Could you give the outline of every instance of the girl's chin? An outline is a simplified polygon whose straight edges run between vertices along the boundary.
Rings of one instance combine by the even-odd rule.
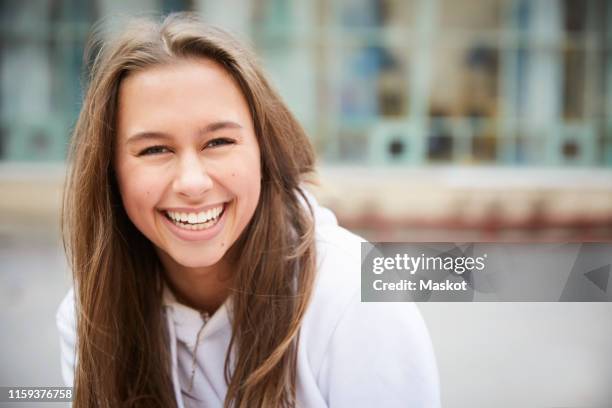
[[[219,262],[222,257],[204,258],[200,256],[196,257],[176,256],[178,257],[172,257],[174,262],[180,267],[192,269],[209,268],[215,267]]]
[[[191,269],[210,268],[218,265],[221,259],[223,259],[224,251],[220,251],[214,254],[204,254],[201,248],[195,248],[189,251],[175,251],[167,249],[160,249],[158,246],[157,252],[163,265],[164,265],[166,269],[173,268],[187,268]]]

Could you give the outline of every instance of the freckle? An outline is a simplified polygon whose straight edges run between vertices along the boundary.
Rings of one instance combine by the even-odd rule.
[[[224,245],[223,241],[221,244],[221,247],[225,246]]]
[[[237,174],[233,173],[232,172],[232,176],[235,176]]]

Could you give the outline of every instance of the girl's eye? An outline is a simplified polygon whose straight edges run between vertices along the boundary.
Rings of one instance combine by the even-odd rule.
[[[233,143],[235,142],[233,140],[225,138],[216,138],[218,139],[214,139],[207,143],[205,147],[209,147],[213,148],[220,147],[224,145],[234,144]]]
[[[153,146],[147,148],[143,150],[139,153],[139,156],[148,155],[154,155],[161,154],[169,152],[169,151],[166,147],[162,146]]]

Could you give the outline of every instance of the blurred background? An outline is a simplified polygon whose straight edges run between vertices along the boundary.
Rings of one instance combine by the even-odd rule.
[[[83,48],[93,23],[103,18],[148,12],[199,11],[207,20],[232,32],[255,49],[270,79],[310,135],[318,153],[320,186],[312,188],[321,201],[335,211],[342,225],[372,241],[612,241],[612,0],[231,0],[140,0],[125,2],[114,0],[5,0],[0,3],[0,325],[0,385],[60,385],[55,309],[71,282],[59,238],[59,211],[67,147],[83,94]],[[432,334],[440,368],[444,406],[607,406],[612,400],[609,384],[612,379],[612,307],[608,304],[419,304]]]

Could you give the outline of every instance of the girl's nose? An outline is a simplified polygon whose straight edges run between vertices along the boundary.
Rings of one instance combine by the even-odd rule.
[[[195,154],[181,158],[176,177],[173,184],[174,191],[180,195],[190,198],[198,198],[213,187],[213,182],[200,158]]]

